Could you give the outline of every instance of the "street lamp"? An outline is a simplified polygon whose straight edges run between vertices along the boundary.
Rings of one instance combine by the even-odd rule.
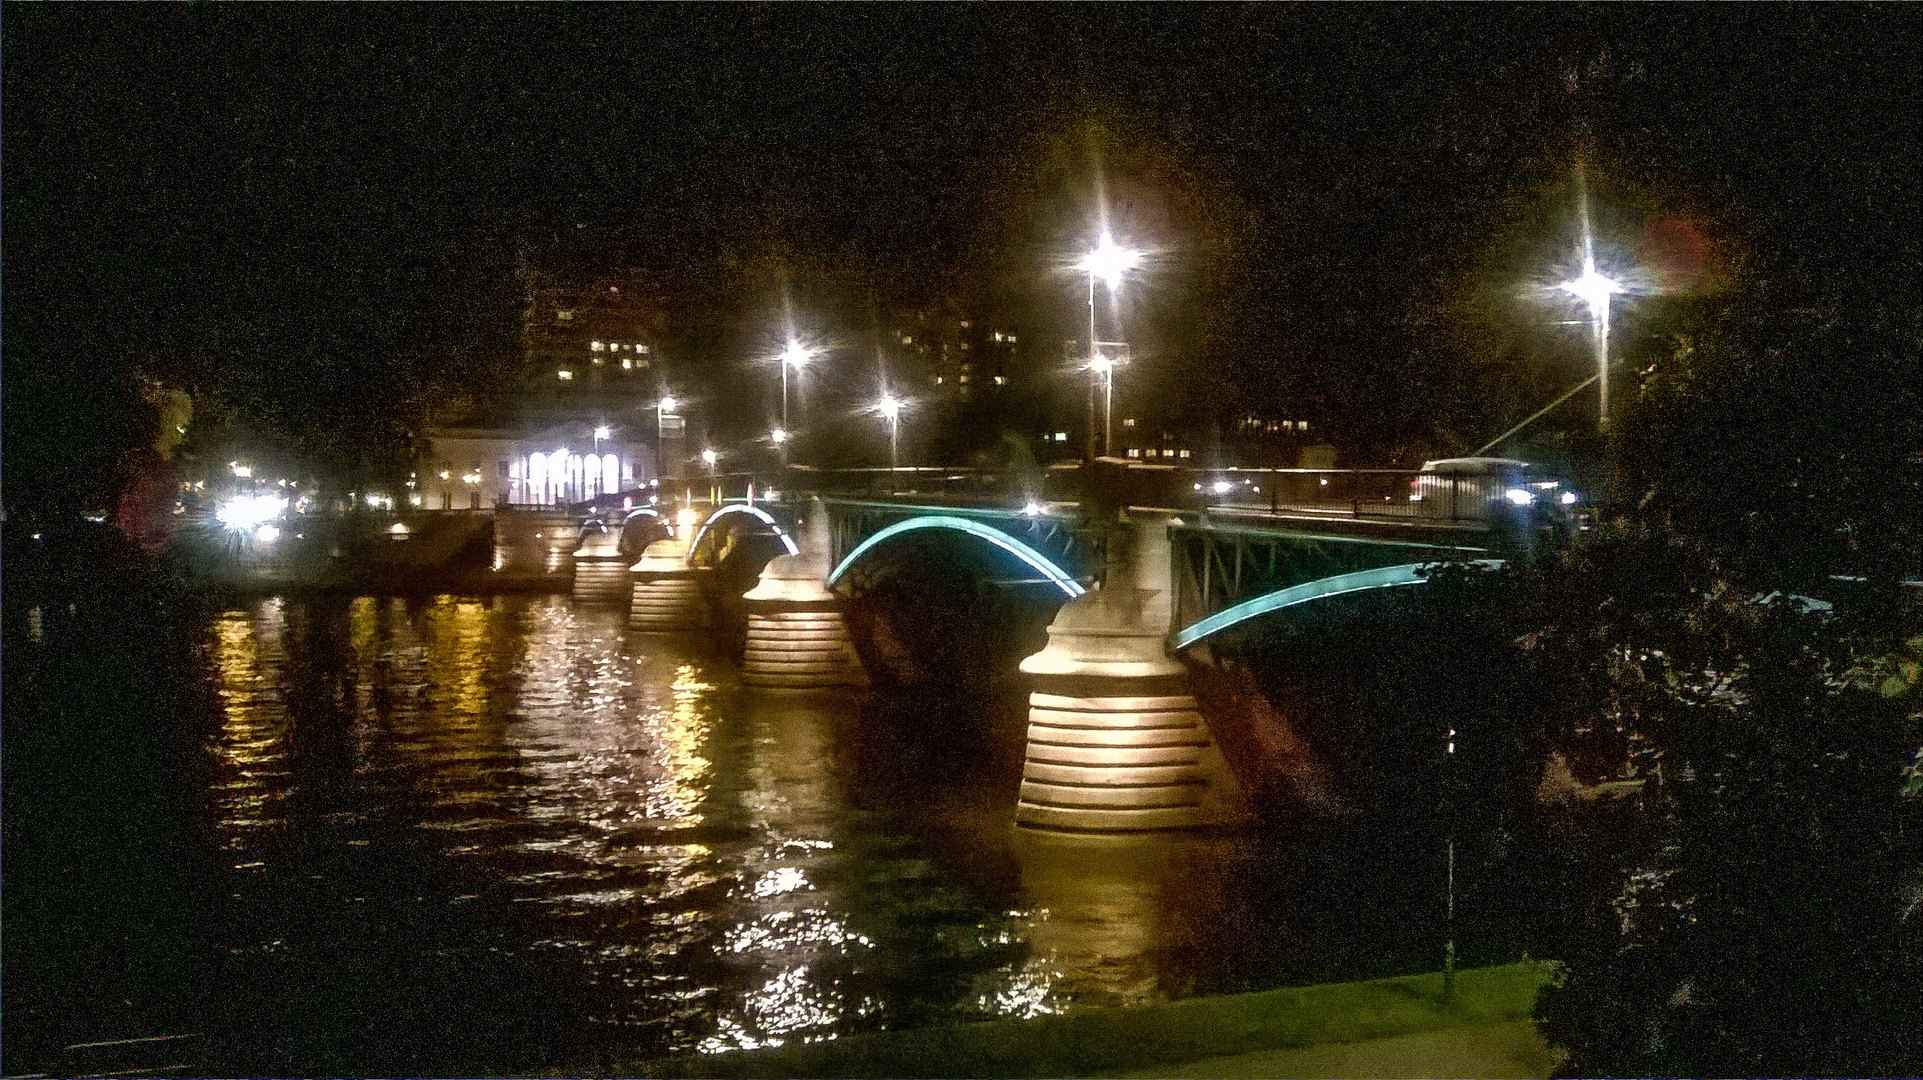
[[[804,346],[798,341],[791,338],[778,358],[781,370],[782,406],[781,417],[783,430],[789,426],[788,397],[788,372],[791,367],[795,370],[798,379],[803,366],[815,355],[815,350]]]
[[[1609,425],[1608,341],[1611,296],[1626,291],[1620,283],[1596,271],[1593,255],[1585,250],[1582,276],[1560,283],[1557,287],[1584,301],[1590,310],[1600,389],[1598,430],[1606,434]],[[1585,248],[1589,246],[1589,238],[1585,230]]]
[[[904,402],[885,391],[876,406],[877,411],[887,419],[889,424],[891,469],[898,469],[898,418]]]
[[[680,454],[683,448],[679,440],[682,431],[680,418],[674,413],[680,403],[670,394],[664,393],[657,403],[657,446],[656,463],[657,479],[669,481],[661,486],[671,490],[677,486],[682,474]],[[677,437],[672,458],[674,465],[670,472],[669,431],[669,420],[674,420],[673,431]]]
[[[720,496],[717,471],[717,466],[720,454],[712,447],[703,449],[701,457],[707,467],[710,474],[710,502],[717,504],[721,501]]]
[[[1619,282],[1598,273],[1595,266],[1594,245],[1585,176],[1579,163],[1576,176],[1580,231],[1582,273],[1579,277],[1560,283],[1557,287],[1584,301],[1590,310],[1598,366],[1599,396],[1598,432],[1607,435],[1609,423],[1608,340],[1611,296],[1626,291]]]
[[[1112,402],[1112,381],[1113,359],[1103,356],[1098,349],[1097,312],[1095,302],[1095,284],[1098,278],[1105,282],[1112,299],[1118,291],[1126,272],[1139,266],[1144,256],[1143,251],[1116,245],[1108,231],[1104,229],[1097,245],[1075,263],[1075,269],[1085,273],[1088,279],[1089,345],[1088,369],[1091,373],[1091,408],[1092,412],[1093,380],[1096,373],[1102,374],[1105,388],[1102,453],[1109,453],[1109,413]],[[1091,415],[1089,442],[1093,443],[1093,419]]]

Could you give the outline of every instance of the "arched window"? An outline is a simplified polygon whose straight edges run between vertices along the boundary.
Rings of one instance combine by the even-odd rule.
[[[547,460],[541,452],[535,452],[529,456],[527,469],[528,483],[526,495],[527,501],[538,504],[548,502],[548,479]]]
[[[600,494],[601,477],[600,458],[595,455],[590,455],[585,458],[584,465],[585,497],[591,499]]]
[[[602,462],[603,492],[611,494],[620,490],[619,477],[620,479],[619,462],[617,455],[611,453],[602,455]]]

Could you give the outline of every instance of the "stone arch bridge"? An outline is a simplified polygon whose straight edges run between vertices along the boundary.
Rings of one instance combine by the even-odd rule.
[[[900,500],[817,498],[787,507],[721,504],[646,545],[638,560],[618,529],[587,530],[572,557],[576,600],[628,605],[630,626],[652,632],[713,628],[715,598],[738,599],[745,612],[744,683],[779,690],[850,684],[861,677],[843,617],[848,592],[918,538],[935,535],[978,548],[997,580],[1060,593],[1046,647],[1020,662],[1030,687],[1027,741],[1017,821],[1024,826],[1081,831],[1119,831],[1195,827],[1235,816],[1233,781],[1210,735],[1179,653],[1249,620],[1355,592],[1421,586],[1438,563],[1497,560],[1491,534],[1481,529],[1346,521],[1340,527],[1246,516],[1231,519],[1141,506],[1088,514],[1072,503],[1011,509]],[[659,529],[659,519],[642,518],[640,528]]]

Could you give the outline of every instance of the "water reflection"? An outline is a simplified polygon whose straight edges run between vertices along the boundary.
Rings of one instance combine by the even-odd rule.
[[[339,879],[354,903],[404,905],[384,914],[412,926],[483,926],[510,950],[564,974],[580,998],[584,1033],[647,1054],[757,1047],[960,1019],[1039,1015],[1082,1006],[1144,1001],[1219,987],[1216,975],[1263,953],[1236,910],[1256,897],[1237,876],[1248,862],[1213,839],[1062,837],[1012,829],[1021,719],[965,714],[966,704],[932,704],[895,723],[850,691],[783,693],[743,690],[731,665],[697,639],[628,632],[619,613],[575,608],[562,598],[363,600],[265,603],[215,619],[208,639],[221,716],[212,752],[211,828],[232,862],[264,882],[235,892],[272,916],[236,928],[254,953],[307,916],[258,871],[301,882]],[[394,886],[358,879],[379,858]],[[424,931],[420,950],[446,949]]]

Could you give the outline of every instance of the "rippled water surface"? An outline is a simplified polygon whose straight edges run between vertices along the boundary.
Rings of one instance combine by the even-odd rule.
[[[367,1024],[418,1007],[432,1024],[514,1030],[481,1016],[495,1009],[546,1036],[651,1054],[752,1047],[958,1019],[1019,1016],[1245,987],[1269,979],[1308,936],[1342,944],[1354,880],[1298,881],[1302,866],[1252,836],[1079,839],[1028,833],[1011,825],[1022,750],[1020,707],[885,701],[856,690],[787,694],[748,690],[703,640],[628,632],[620,614],[549,598],[269,601],[217,615],[205,636],[215,724],[209,739],[209,824],[238,914],[224,933],[234,975]],[[1291,898],[1325,896],[1321,926]]]

